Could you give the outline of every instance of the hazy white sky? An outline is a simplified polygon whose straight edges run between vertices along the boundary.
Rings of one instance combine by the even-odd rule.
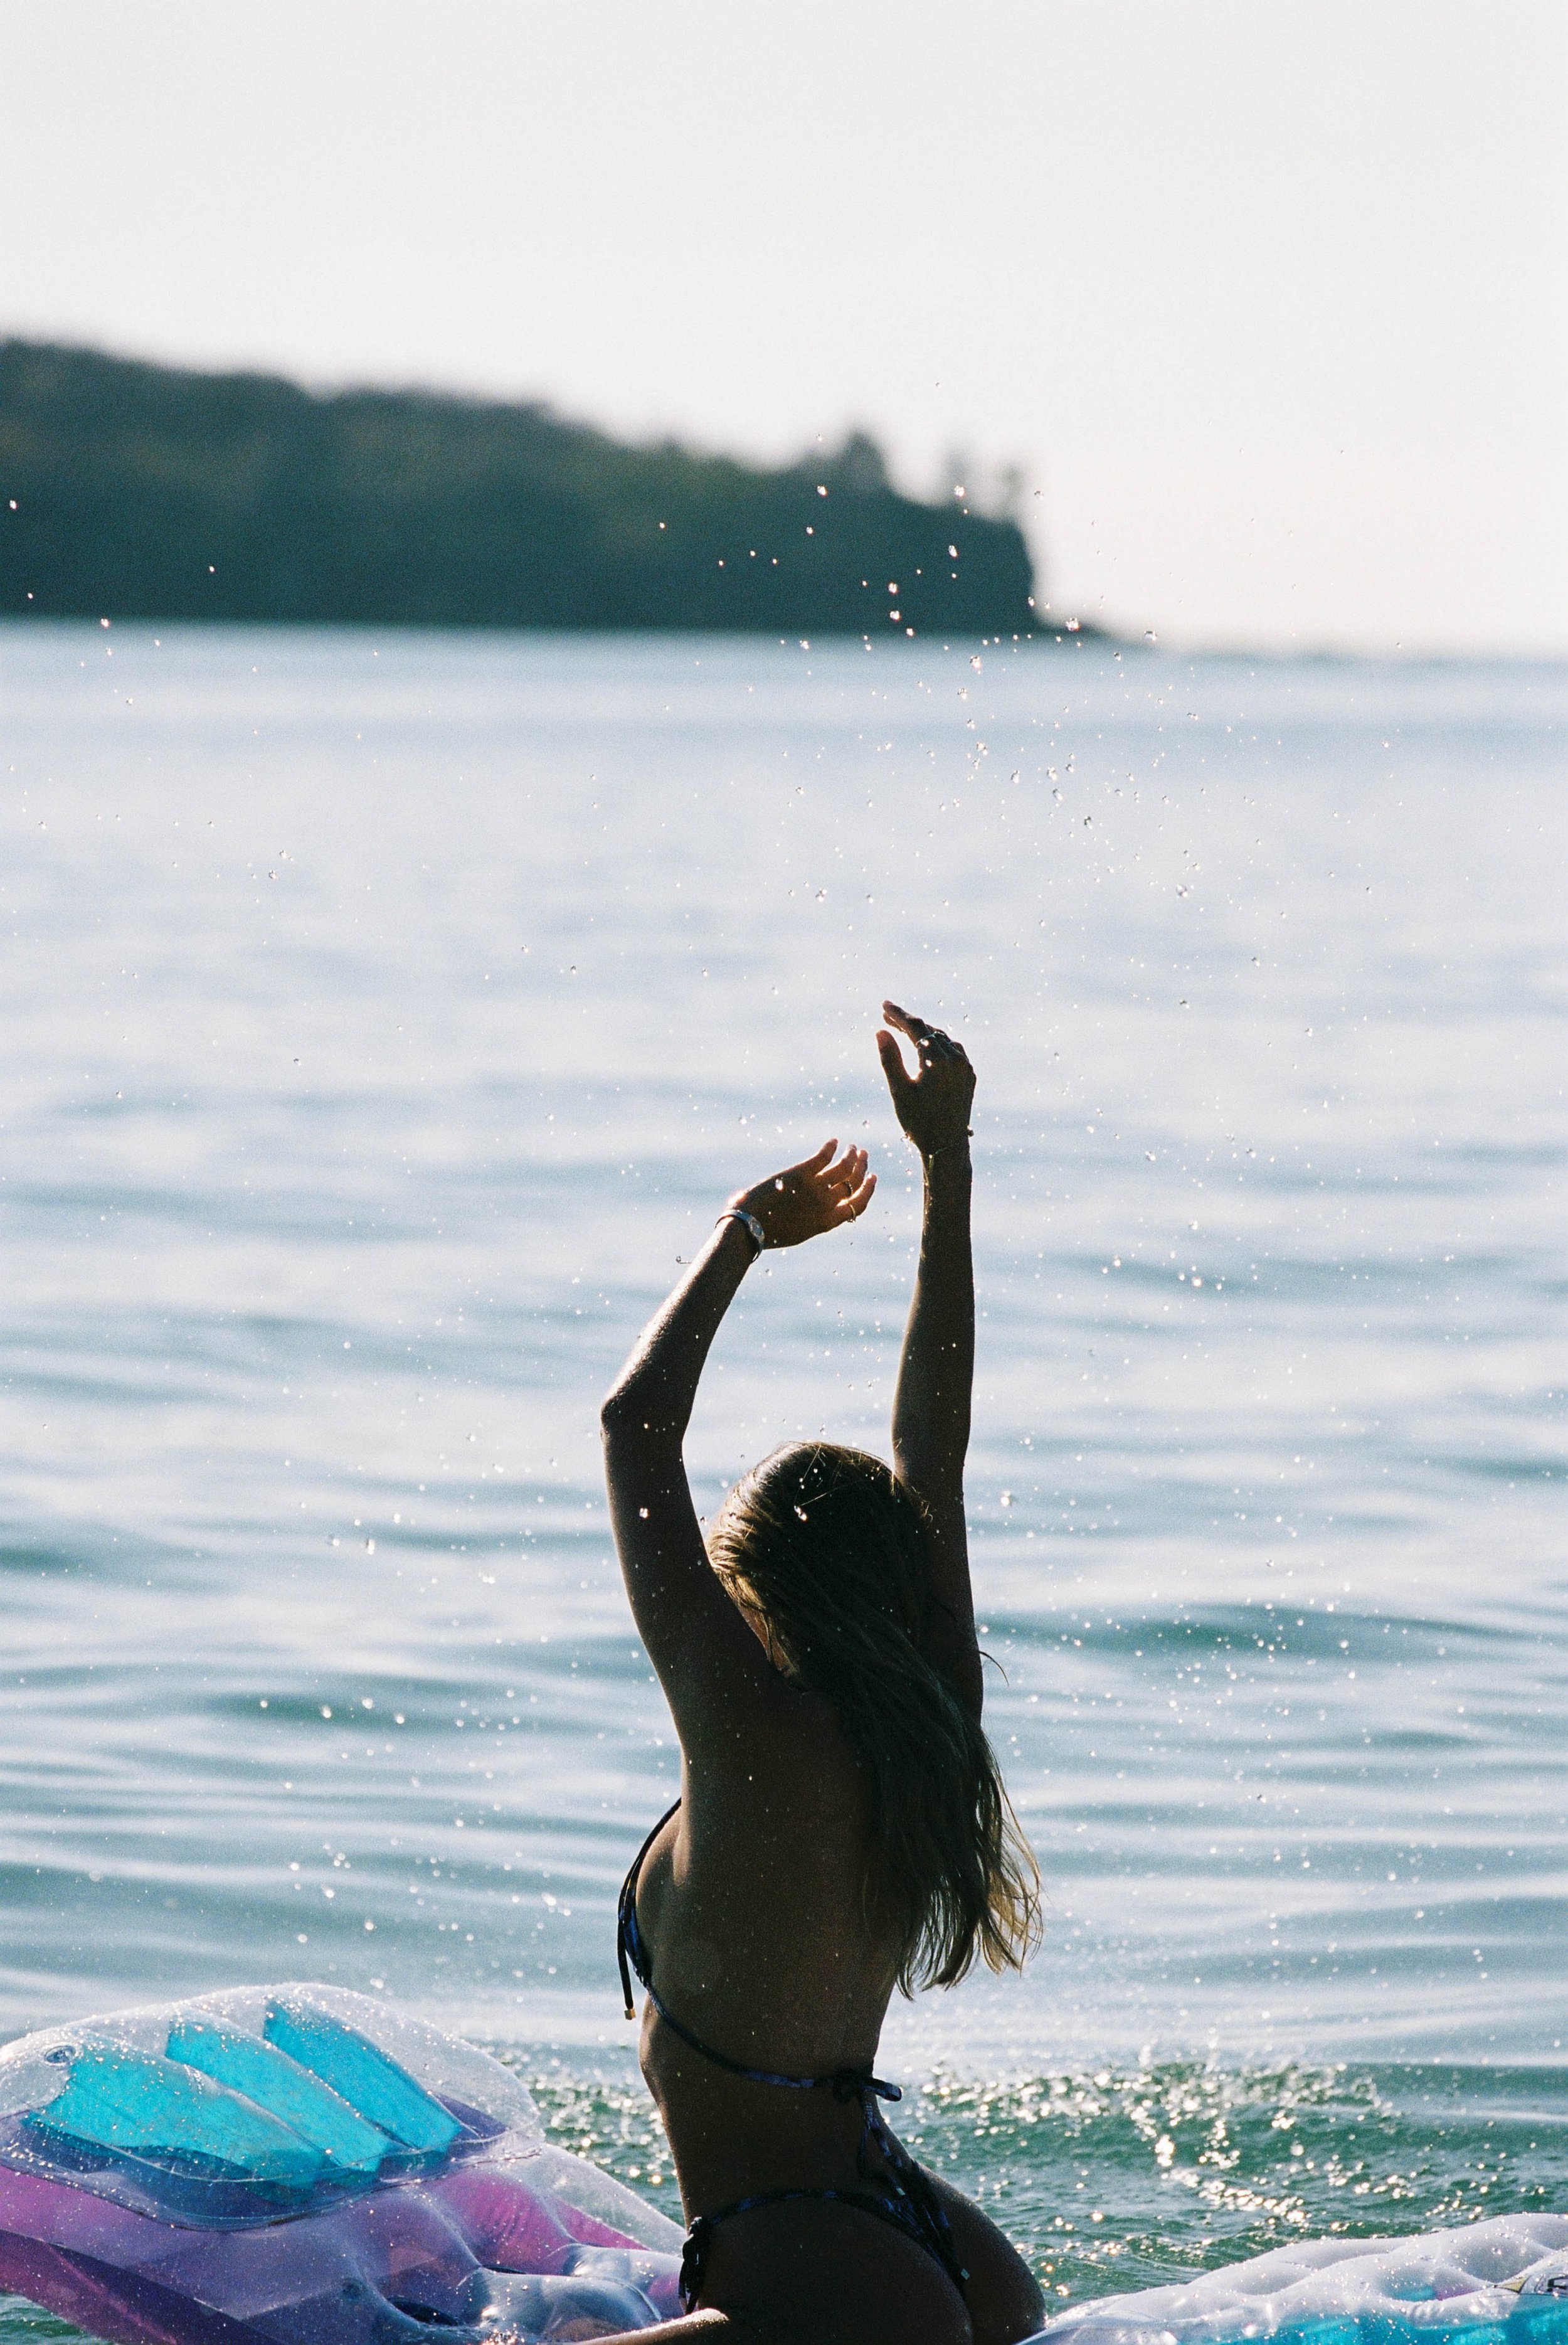
[[[1568,11],[1554,0],[797,0],[790,6],[579,0],[0,0],[0,328],[198,363],[251,361],[319,381],[407,381],[536,396],[613,427],[779,457],[857,421],[884,438],[900,479],[922,491],[1016,461],[1052,604],[1185,640],[1567,649]]]

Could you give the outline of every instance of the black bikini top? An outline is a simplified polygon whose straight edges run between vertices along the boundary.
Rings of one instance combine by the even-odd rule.
[[[845,2066],[821,2076],[800,2076],[770,2072],[738,2062],[703,2041],[670,2012],[652,1983],[651,1961],[637,1919],[636,1894],[642,1867],[653,1841],[681,1806],[679,1799],[659,1820],[642,1844],[622,1885],[618,1905],[617,1952],[627,2019],[635,2017],[630,1974],[634,1972],[661,2018],[683,2042],[716,2066],[750,2081],[793,2089],[831,2089],[836,2100],[860,2103],[872,2135],[885,2139],[875,2101],[897,2102],[903,2097],[899,2086],[877,2078],[869,2068]]]

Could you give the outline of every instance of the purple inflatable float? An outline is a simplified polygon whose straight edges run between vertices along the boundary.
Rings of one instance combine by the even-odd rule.
[[[115,2345],[432,2345],[432,2329],[452,2345],[495,2336],[571,2340],[645,2326],[676,2313],[681,2230],[598,2168],[548,2145],[526,2090],[480,2050],[356,1994],[314,1985],[239,1990],[34,2034],[0,2051],[0,2290],[25,2297]]]

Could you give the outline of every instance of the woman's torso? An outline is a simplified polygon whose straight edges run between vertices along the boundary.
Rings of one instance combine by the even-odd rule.
[[[900,1951],[897,1921],[876,1908],[870,1804],[863,1773],[825,1702],[792,1690],[775,1737],[740,1769],[698,1755],[683,1770],[683,1804],[648,1847],[637,1887],[636,1912],[650,1974],[662,2002],[682,2026],[734,2063],[803,2078],[872,2067]],[[694,2215],[764,2189],[853,2186],[864,2120],[859,2100],[836,2097],[829,2086],[796,2090],[735,2076],[683,2040],[648,2003],[640,2048],[643,2073],[661,2109],[688,2212]]]

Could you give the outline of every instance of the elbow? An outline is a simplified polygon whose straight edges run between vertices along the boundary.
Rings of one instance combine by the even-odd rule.
[[[604,1398],[600,1410],[600,1426],[602,1439],[608,1443],[632,1428],[635,1419],[635,1413],[624,1386],[617,1385]]]
[[[634,1384],[621,1384],[614,1386],[601,1406],[600,1423],[602,1440],[607,1448],[648,1447],[667,1444],[673,1436],[678,1447],[679,1436],[655,1415],[647,1394],[639,1391]]]

